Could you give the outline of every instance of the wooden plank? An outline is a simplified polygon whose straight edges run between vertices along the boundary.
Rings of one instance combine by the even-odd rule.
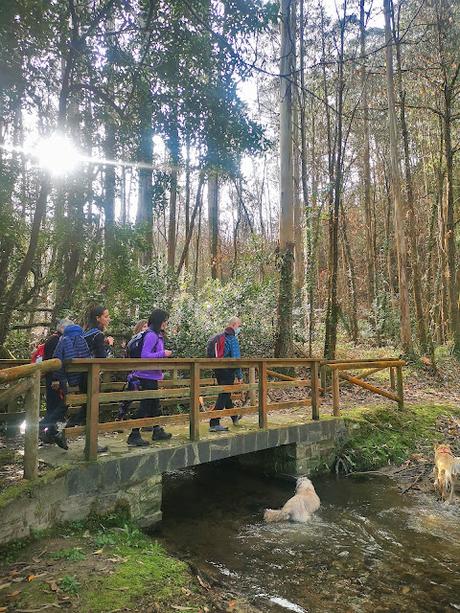
[[[404,393],[403,376],[402,367],[398,366],[396,369],[396,374],[397,396],[398,406],[400,410],[404,410]]]
[[[172,415],[168,415],[151,418],[132,419],[119,421],[115,421],[100,423],[98,427],[99,433],[112,432],[119,430],[129,430],[133,428],[138,428],[159,425],[176,425],[187,424],[189,421],[189,416],[187,412],[186,414]],[[77,426],[63,429],[67,439],[73,439],[85,433],[85,426]]]
[[[250,367],[249,370],[249,384],[252,385],[256,384],[256,368],[254,367]],[[256,404],[256,392],[255,390],[251,388],[249,392],[249,397],[251,405],[255,406]]]
[[[193,363],[191,370],[190,401],[190,420],[189,433],[191,441],[198,441],[200,437],[199,425],[200,421],[199,412],[200,414],[200,376],[201,370],[199,364]]]
[[[12,401],[25,394],[30,388],[32,384],[32,378],[30,377],[25,379],[18,382],[12,386],[5,390],[0,390],[0,406],[8,405]]]
[[[328,367],[332,369],[345,370],[356,370],[372,368],[378,367],[385,368],[392,366],[404,366],[405,362],[401,360],[397,360],[392,362],[384,361],[366,361],[356,362],[342,363],[328,364]]]
[[[297,378],[281,373],[279,373],[270,369],[267,369],[267,375],[273,377],[280,379],[284,381],[295,381],[296,379]]]
[[[259,428],[267,428],[268,421],[267,418],[267,365],[265,361],[261,361],[259,364],[259,398],[258,402],[259,412]]]
[[[340,412],[340,401],[339,378],[339,371],[335,369],[332,372],[332,394],[333,416],[339,416]]]
[[[218,385],[200,388],[200,394],[203,396],[207,396],[213,394],[219,394],[224,392],[235,393],[251,390],[257,390],[259,386],[256,382],[255,384],[242,384],[222,385]]]
[[[319,408],[320,404],[319,391],[319,379],[318,381],[319,373],[319,364],[316,360],[311,366],[311,396],[312,418],[314,420],[319,420]]]
[[[220,418],[228,416],[240,415],[243,416],[250,415],[258,413],[258,406],[249,406],[244,408],[238,407],[234,407],[233,409],[213,410],[200,412],[199,416],[200,420],[210,419],[215,418]]]
[[[379,357],[377,358],[367,358],[360,360],[354,358],[350,359],[345,359],[323,360],[320,362],[323,364],[329,365],[341,363],[342,364],[360,362],[379,362],[383,361],[386,362],[390,362],[399,361],[401,358],[389,357]]]
[[[189,388],[177,388],[156,390],[134,391],[112,392],[104,392],[100,393],[99,398],[100,402],[118,402],[126,400],[138,400],[156,398],[173,398],[182,396],[188,392],[189,392]]]
[[[390,374],[390,386],[393,391],[397,391],[396,390],[395,369],[392,367],[391,366],[389,370]]]
[[[100,369],[98,364],[94,364],[90,366],[88,378],[88,397],[86,415],[86,431],[85,452],[85,456],[88,461],[95,461],[97,458],[97,441],[98,433],[99,411],[99,401]]]
[[[369,391],[387,398],[394,401],[398,402],[398,396],[392,393],[377,387],[367,382],[363,381],[345,373],[340,372],[339,377],[344,378],[351,383]]]
[[[24,441],[24,479],[34,479],[38,477],[38,440],[39,424],[40,402],[40,370],[38,369],[31,376],[31,384],[27,393],[25,402],[26,416],[26,425]]]
[[[267,404],[267,412],[279,410],[299,407],[306,406],[311,406],[311,399],[306,399],[294,400],[283,401],[272,403]]]
[[[86,359],[78,359],[65,361],[65,365],[82,365],[99,364],[100,367],[106,367],[104,370],[110,371],[112,366],[123,365],[128,369],[138,370],[138,366],[150,365],[154,365],[171,370],[175,368],[183,370],[188,370],[193,363],[199,363],[202,370],[207,368],[209,363],[213,369],[218,363],[220,367],[226,367],[231,363],[249,363],[256,366],[260,363],[260,358],[245,358],[236,360],[232,358],[158,358],[154,359],[138,358],[88,358]],[[264,362],[271,367],[280,365],[283,366],[287,364],[301,366],[308,363],[319,362],[324,361],[319,358],[265,358]]]
[[[0,383],[13,381],[31,375],[37,371],[44,373],[51,371],[58,370],[61,368],[61,361],[57,359],[51,359],[39,363],[22,365],[0,370]]]
[[[311,387],[311,380],[301,379],[294,379],[296,380],[289,381],[271,382],[267,382],[267,389],[287,389],[301,387]]]

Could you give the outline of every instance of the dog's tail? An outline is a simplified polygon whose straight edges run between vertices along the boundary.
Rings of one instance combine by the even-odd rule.
[[[268,523],[273,523],[278,522],[285,521],[289,520],[289,513],[281,510],[266,509],[264,513],[264,521]]]

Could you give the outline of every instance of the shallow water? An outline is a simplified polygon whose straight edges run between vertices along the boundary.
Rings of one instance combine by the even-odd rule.
[[[288,523],[265,525],[261,518],[265,507],[279,508],[293,493],[293,484],[254,476],[235,465],[222,463],[165,476],[162,535],[174,550],[187,557],[219,578],[227,585],[243,595],[262,611],[327,612],[439,612],[460,610],[460,513],[458,507],[446,506],[427,496],[418,498],[401,496],[391,480],[384,477],[336,479],[327,477],[313,480],[322,507],[310,523],[301,525]]]

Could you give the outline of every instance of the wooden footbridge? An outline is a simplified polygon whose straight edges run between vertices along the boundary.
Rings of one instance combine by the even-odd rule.
[[[86,405],[87,425],[65,429],[67,439],[85,436],[83,460],[96,461],[98,437],[102,434],[139,427],[160,425],[168,427],[180,425],[188,427],[189,443],[200,441],[200,422],[232,415],[258,416],[254,426],[263,431],[279,427],[283,429],[283,424],[270,424],[271,416],[277,412],[300,407],[310,408],[296,418],[304,423],[320,420],[320,407],[331,393],[333,416],[340,416],[340,385],[345,384],[354,385],[384,397],[396,403],[401,410],[404,406],[403,393],[403,361],[399,359],[334,360],[330,361],[314,358],[286,359],[204,359],[92,359],[71,361],[65,364],[67,371],[85,373],[88,381],[87,394],[72,389],[66,398],[70,408]],[[10,425],[25,422],[24,478],[33,479],[38,475],[38,425],[42,408],[43,387],[40,379],[47,372],[57,370],[61,365],[58,359],[35,364],[27,364],[23,361],[0,360],[0,421]],[[165,414],[161,417],[113,421],[114,411],[122,401],[131,401],[134,405],[145,398],[159,398]],[[124,390],[126,374],[134,370],[147,370],[160,369],[167,374],[157,390],[143,391],[128,391]],[[212,371],[218,368],[240,368],[247,372],[247,383],[222,386],[216,385]],[[246,401],[234,409],[216,411],[205,408],[220,392],[231,392]],[[389,390],[364,380],[371,375],[385,370],[389,372]],[[297,390],[295,399],[273,401],[269,394],[280,390]],[[126,448],[126,454],[153,452],[165,443],[158,443],[147,449],[135,450]],[[322,371],[330,374],[331,385],[325,389],[321,387],[320,378]],[[182,413],[167,414],[167,407],[182,407]],[[272,437],[273,447],[280,444],[280,438]]]

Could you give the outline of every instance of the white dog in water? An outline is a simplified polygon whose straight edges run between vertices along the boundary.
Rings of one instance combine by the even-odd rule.
[[[266,509],[264,513],[264,520],[268,523],[285,521],[300,522],[306,522],[310,519],[312,514],[320,508],[320,500],[309,478],[304,477],[297,479],[295,495],[288,500],[283,507],[279,510]]]

